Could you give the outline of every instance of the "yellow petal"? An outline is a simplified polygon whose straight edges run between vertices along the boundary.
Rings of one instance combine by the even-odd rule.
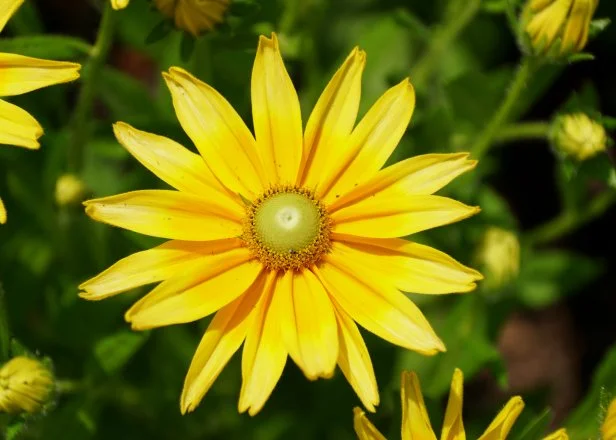
[[[616,439],[616,399],[613,399],[610,404],[607,411],[605,418],[601,427],[602,440],[612,440]]]
[[[402,422],[401,435],[402,433],[402,440],[436,440],[436,437],[432,429],[421,390],[419,380],[415,373],[406,371],[402,373],[401,386]]]
[[[524,402],[518,395],[509,400],[505,406],[478,440],[505,440],[513,426],[516,420],[524,408]]]
[[[302,127],[301,115],[298,97],[292,82],[287,72],[279,50],[277,36],[273,33],[271,40],[261,35],[252,72],[251,87],[251,95],[254,129],[260,155],[270,183],[296,184],[303,150]]]
[[[263,291],[265,278],[263,272],[246,293],[217,312],[207,329],[195,353],[185,380],[181,398],[181,410],[183,414],[193,411],[198,405],[231,357],[239,348],[244,340],[248,327],[255,312],[255,307]]]
[[[565,53],[571,50],[581,51],[587,43],[590,23],[597,4],[594,0],[574,0],[569,13],[562,38],[561,49],[561,53]]]
[[[278,308],[282,337],[285,341],[286,349],[308,379],[314,380],[320,377],[332,377],[338,356],[338,330],[332,304],[327,293],[320,282],[313,273],[308,270],[294,272],[288,271],[277,284],[274,302]]]
[[[526,30],[531,38],[534,48],[543,48],[543,51],[547,51],[555,40],[563,26],[568,12],[570,8],[572,0],[555,0],[547,7],[534,15],[526,27]]]
[[[203,265],[205,259],[215,260],[219,254],[242,246],[241,240],[234,238],[228,239],[202,242],[170,241],[154,248],[133,254],[119,261],[98,275],[80,285],[81,292],[80,297],[90,300],[100,300],[140,286],[168,279],[179,273],[185,272],[196,264]]]
[[[347,141],[355,123],[360,102],[362,73],[365,65],[366,55],[364,51],[355,48],[335,74],[321,95],[310,116],[305,130],[304,141],[304,157],[302,165],[302,173],[303,177],[299,183],[303,186],[309,188],[316,188],[320,180],[329,180],[324,176],[331,176],[338,171],[339,165],[329,159],[335,150],[348,147]]]
[[[387,440],[376,428],[368,419],[363,411],[359,408],[355,407],[354,410],[354,429],[359,440]]]
[[[0,53],[0,96],[12,96],[21,94],[52,85],[72,81],[79,77],[79,69],[82,67],[76,63],[55,61],[33,58],[15,54]]]
[[[360,184],[347,193],[342,195],[329,205],[328,210],[332,212],[363,199],[373,196],[377,194],[382,197],[404,194],[409,195],[429,195],[441,189],[459,175],[475,167],[478,161],[473,160],[467,160],[468,153],[460,153],[456,154],[429,154],[416,156],[402,161],[379,171],[374,177]]]
[[[261,192],[265,181],[261,178],[262,172],[254,138],[240,117],[229,103],[214,89],[180,68],[172,67],[168,73],[162,73],[171,93],[176,114],[184,130],[193,142],[213,174],[230,190],[250,198]]]
[[[182,240],[201,241],[238,237],[242,232],[241,220],[243,213],[239,206],[225,203],[226,199],[216,200],[215,193],[208,194],[209,199],[182,192],[163,190],[142,190],[86,201],[86,213],[93,219],[136,232],[157,237]]]
[[[565,428],[563,428],[554,432],[543,438],[543,440],[567,440],[570,438],[569,437]],[[604,437],[604,440],[610,440],[610,438],[608,437]]]
[[[1,198],[0,199],[0,224],[5,224],[7,220],[7,216],[5,207],[3,202]]]
[[[230,192],[217,180],[208,167],[201,156],[191,152],[176,142],[164,137],[138,130],[123,122],[117,122],[113,127],[117,139],[138,161],[162,180],[178,190],[199,195],[210,194],[211,191],[216,191],[219,195],[228,197],[228,203],[236,203],[243,206],[240,198]]]
[[[390,285],[381,282],[377,274],[371,270],[363,268],[360,272],[347,264],[343,257],[334,252],[328,255],[324,263],[319,269],[317,273],[332,297],[345,312],[359,324],[376,335],[392,343],[426,355],[432,355],[445,350],[443,343],[436,335],[427,320],[411,300]]]
[[[120,10],[126,8],[128,5],[130,0],[111,0],[111,4],[113,9],[116,10]]]
[[[334,177],[321,181],[317,191],[324,197],[324,201],[329,203],[335,200],[335,196],[344,194],[357,185],[373,177],[383,166],[399,142],[407,127],[414,109],[415,99],[414,89],[408,79],[388,90],[372,107],[356,127],[348,140],[348,148],[336,148],[336,154],[332,154],[329,159],[338,165],[338,171]]]
[[[197,271],[190,270],[186,273],[181,274],[162,283],[139,301],[126,313],[125,319],[132,324],[132,328],[136,330],[143,330],[162,326],[195,321],[213,313],[234,300],[246,291],[262,270],[261,264],[255,261],[246,261],[251,257],[246,249],[237,249],[224,254],[216,261],[208,260],[208,264],[201,265]]]
[[[341,252],[347,258],[359,267],[370,267],[379,273],[379,279],[390,281],[395,287],[402,291],[426,294],[443,294],[459,292],[467,292],[476,288],[476,281],[483,278],[480,273],[461,264],[446,254],[428,246],[397,238],[387,239],[376,239],[345,235],[333,234],[335,252]]]
[[[13,15],[22,4],[23,4],[24,0],[0,0],[0,31],[2,31],[7,22]]]
[[[24,147],[30,149],[38,149],[40,146],[38,139],[43,135],[43,130],[39,123],[28,113],[22,109],[14,105],[3,100],[0,100],[0,144],[12,145]]]
[[[277,273],[270,270],[264,291],[247,333],[242,356],[242,384],[238,406],[239,413],[247,411],[252,416],[259,412],[271,394],[283,371],[287,358],[287,354],[280,333],[279,322],[281,318],[277,312],[277,307],[271,307],[272,298],[275,288]]]
[[[379,397],[378,388],[370,356],[364,341],[356,325],[341,308],[334,303],[334,307],[338,324],[339,351],[338,364],[344,375],[360,399],[363,405],[371,412],[375,412],[375,406],[379,404]]]
[[[477,207],[471,207],[450,198],[432,195],[415,195],[411,196],[395,195],[382,196],[378,194],[373,197],[367,198],[337,211],[330,216],[334,222],[334,232],[342,234],[356,235],[364,237],[381,238],[401,237],[432,228],[448,224],[470,217],[481,210]]]
[[[441,440],[464,440],[466,439],[462,416],[463,398],[463,375],[461,370],[456,368],[452,379],[448,402],[441,435]]]

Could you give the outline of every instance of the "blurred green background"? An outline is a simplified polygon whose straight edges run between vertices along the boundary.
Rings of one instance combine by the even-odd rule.
[[[504,11],[508,1],[444,0],[429,2],[358,0],[297,0],[235,1],[226,24],[196,40],[173,28],[162,33],[161,16],[146,0],[132,0],[128,9],[119,12],[108,63],[95,74],[93,116],[81,118],[73,113],[81,82],[41,90],[11,100],[33,114],[45,128],[41,151],[0,147],[0,192],[8,210],[8,223],[0,228],[0,277],[16,353],[21,345],[31,352],[51,359],[63,390],[41,416],[2,418],[2,424],[24,424],[15,438],[74,439],[205,439],[352,439],[352,407],[361,404],[339,371],[333,379],[308,382],[291,361],[264,410],[254,418],[236,413],[241,378],[239,356],[235,356],[196,411],[188,416],[180,416],[179,397],[186,369],[208,321],[138,333],[131,332],[122,314],[146,289],[92,304],[77,298],[77,285],[126,255],[155,245],[157,240],[92,222],[78,206],[58,206],[53,195],[58,176],[71,171],[85,180],[88,197],[163,186],[113,139],[111,122],[124,121],[140,129],[168,136],[193,149],[177,120],[159,72],[173,65],[184,67],[219,90],[250,125],[250,75],[259,33],[278,32],[285,62],[299,93],[305,120],[325,84],[355,45],[367,51],[360,113],[364,113],[381,93],[410,74],[418,100],[413,120],[392,161],[427,152],[465,151],[498,107],[521,56]],[[390,438],[398,438],[400,426],[399,380],[402,369],[414,369],[420,376],[435,430],[439,431],[453,369],[459,366],[465,373],[465,423],[469,439],[478,437],[510,395],[521,394],[528,404],[511,438],[540,438],[543,427],[568,425],[572,438],[595,438],[602,406],[616,390],[616,277],[616,211],[614,207],[554,236],[537,235],[538,228],[568,210],[584,217],[593,198],[613,190],[613,155],[603,154],[574,169],[541,140],[525,140],[495,145],[475,171],[451,184],[444,193],[470,204],[479,204],[483,211],[475,218],[412,237],[438,247],[466,264],[478,266],[477,250],[487,226],[498,226],[518,233],[522,244],[520,275],[499,287],[480,287],[474,294],[427,297],[413,296],[448,347],[448,352],[430,359],[399,349],[365,333],[381,392],[381,406],[371,420]],[[616,116],[616,85],[611,67],[616,61],[616,27],[610,26],[586,47],[596,60],[546,66],[533,77],[515,107],[515,120],[546,121],[565,109],[582,109]],[[100,6],[84,0],[28,0],[0,37],[0,50],[54,59],[85,60],[100,21]],[[448,23],[459,23],[467,13],[469,21],[451,41],[434,49]],[[83,162],[74,153],[76,125],[85,122]],[[616,2],[602,1],[595,17],[616,17]],[[46,33],[71,37],[40,40],[36,37]]]

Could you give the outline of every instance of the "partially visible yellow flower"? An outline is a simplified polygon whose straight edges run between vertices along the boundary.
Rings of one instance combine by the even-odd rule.
[[[581,51],[587,43],[590,23],[599,0],[530,0],[526,5],[522,22],[526,33],[530,38],[533,52],[539,54],[551,54],[564,55]]]
[[[127,7],[130,1],[131,0],[111,0],[111,4],[113,9],[115,10],[119,10],[123,9]]]
[[[154,0],[156,7],[165,15],[174,20],[175,26],[188,32],[195,37],[205,31],[211,31],[216,24],[223,21],[224,14],[229,6],[230,0]]]
[[[78,177],[72,174],[64,174],[57,179],[55,190],[55,199],[57,204],[61,206],[77,203],[82,201],[85,191],[85,186],[82,180]]]
[[[616,399],[613,399],[610,404],[607,411],[606,416],[603,423],[601,427],[602,440],[616,440]]]
[[[78,79],[80,65],[75,63],[53,61],[34,58],[14,54],[0,53],[0,97],[18,95],[48,86]],[[22,109],[6,101],[0,99],[0,144],[14,145],[32,149],[39,148],[38,138],[43,134],[43,129],[31,115]],[[17,10],[24,0],[1,0],[0,5],[0,32],[9,19]],[[0,200],[0,224],[6,223],[6,212]]]
[[[502,286],[517,276],[519,271],[520,259],[520,243],[515,233],[495,227],[489,227],[485,233],[477,255],[478,261],[483,267],[483,272],[485,276],[484,284],[490,287],[495,288]]]
[[[10,360],[0,368],[0,412],[13,413],[18,413],[22,412],[35,413],[46,403],[50,396],[53,388],[54,379],[52,374],[46,366],[38,360],[22,356],[18,356]]]
[[[587,159],[601,152],[606,150],[608,139],[606,131],[602,125],[583,113],[574,113],[561,116],[555,121],[554,136],[554,142],[557,148],[564,153],[580,161]]]
[[[402,440],[436,440],[422,394],[418,377],[414,372],[402,372],[401,393],[402,417],[401,436]],[[462,417],[463,395],[463,375],[460,369],[455,369],[452,380],[449,397],[440,438],[442,440],[466,440]],[[478,440],[505,440],[524,407],[524,403],[519,395],[511,398]],[[357,406],[354,410],[354,428],[359,440],[385,440],[385,438],[368,419],[363,411]],[[544,438],[544,440],[568,440],[566,430],[562,429]]]

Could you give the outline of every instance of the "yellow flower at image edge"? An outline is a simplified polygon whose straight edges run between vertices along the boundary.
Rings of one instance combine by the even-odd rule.
[[[230,3],[230,0],[154,0],[156,7],[165,15],[174,20],[174,23],[177,28],[185,30],[196,37],[204,31],[209,31],[213,29],[216,24],[222,22],[225,13]]]
[[[401,436],[402,440],[436,440],[436,436],[432,428],[423,397],[417,375],[413,372],[402,372],[401,393],[402,417]],[[441,434],[441,440],[462,440],[466,438],[462,417],[463,395],[463,375],[460,369],[456,369],[453,376]],[[509,400],[478,440],[503,440],[507,438],[516,420],[524,408],[524,403],[518,395]],[[385,440],[385,438],[367,418],[364,412],[358,408],[354,408],[354,428],[359,440]],[[565,430],[561,429],[544,438],[544,440],[567,440],[568,436]]]
[[[613,399],[610,404],[607,411],[605,418],[601,427],[602,440],[616,440],[616,399]]]
[[[414,108],[414,90],[407,79],[387,91],[355,127],[360,98],[361,79],[366,53],[355,48],[328,84],[309,118],[303,135],[299,100],[280,54],[276,36],[260,38],[252,75],[252,112],[257,140],[228,102],[211,87],[177,67],[164,74],[180,124],[201,153],[196,155],[170,139],[138,130],[122,122],[113,126],[118,141],[152,172],[177,190],[141,190],[85,202],[87,214],[96,220],[144,234],[171,239],[160,246],[128,256],[80,286],[84,299],[100,300],[146,284],[163,281],[127,311],[125,318],[137,330],[195,321],[216,312],[196,352],[186,378],[181,398],[181,412],[193,411],[233,354],[243,345],[242,376],[239,410],[255,414],[262,408],[279,379],[289,355],[309,379],[329,378],[338,365],[364,404],[371,412],[380,400],[370,357],[355,321],[369,331],[394,344],[429,356],[446,349],[418,308],[402,291],[432,294],[472,291],[481,275],[438,250],[398,238],[470,217],[479,209],[433,193],[476,164],[464,154],[430,154],[411,158],[381,170],[406,130]]]
[[[28,57],[15,54],[0,53],[0,97],[15,96],[52,85],[71,81],[78,78],[80,65],[75,63],[46,60]],[[0,99],[0,144],[19,146],[31,149],[39,148],[38,138],[43,135],[43,129],[31,115],[22,109],[6,101]],[[25,0],[4,0],[0,9],[0,32],[7,22]],[[0,200],[0,224],[6,222],[6,212],[4,206]]]
[[[112,8],[115,10],[119,10],[123,9],[127,7],[130,1],[131,0],[110,0],[111,2]]]
[[[47,401],[51,394],[53,387],[53,376],[47,367],[46,367],[38,360],[22,356],[18,356],[10,360],[0,368],[0,412],[13,413],[25,412],[32,413],[37,412]]]
[[[523,22],[525,27],[525,31],[530,38],[533,52],[543,54],[548,53],[562,55],[581,51],[587,43],[590,24],[593,15],[598,4],[598,0],[530,0],[524,10]]]

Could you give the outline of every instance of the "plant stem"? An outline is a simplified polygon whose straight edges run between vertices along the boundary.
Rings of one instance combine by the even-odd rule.
[[[553,219],[527,233],[526,239],[529,244],[536,245],[542,244],[554,240],[574,231],[580,227],[605,213],[616,201],[616,192],[611,189],[607,189],[592,200],[586,210],[577,212],[575,211],[565,211]]]
[[[504,99],[492,118],[481,132],[475,141],[471,149],[471,153],[474,158],[478,159],[485,155],[497,136],[499,131],[503,125],[507,123],[519,96],[525,88],[528,80],[535,68],[535,64],[532,58],[524,56]]]
[[[96,41],[90,53],[90,59],[84,64],[82,83],[72,117],[71,128],[72,134],[68,152],[68,163],[71,171],[76,172],[82,168],[84,148],[89,136],[88,127],[88,122],[92,110],[93,102],[96,96],[96,87],[101,69],[105,64],[113,39],[115,15],[110,2],[106,2],[102,18],[98,30]]]
[[[543,140],[548,139],[550,128],[550,124],[546,122],[522,122],[524,123],[512,124],[502,127],[495,136],[494,139],[494,143],[504,143],[522,140],[536,139]]]
[[[438,28],[434,35],[430,40],[428,47],[423,55],[412,70],[411,80],[416,87],[423,85],[433,72],[433,70],[441,59],[444,51],[449,47],[459,34],[470,22],[479,10],[481,4],[481,0],[470,0],[463,2],[458,2],[463,4],[459,13],[450,13],[451,19]]]
[[[0,364],[8,360],[10,352],[10,330],[8,320],[8,314],[6,309],[5,294],[4,290],[0,282]]]

